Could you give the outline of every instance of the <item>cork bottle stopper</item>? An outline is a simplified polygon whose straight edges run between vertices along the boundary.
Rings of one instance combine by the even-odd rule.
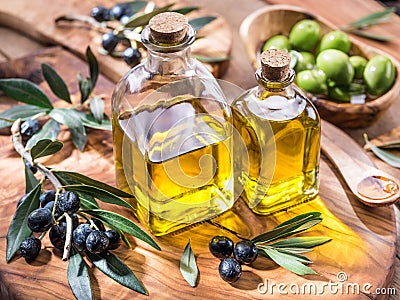
[[[149,25],[151,36],[155,42],[167,44],[173,44],[181,42],[185,37],[187,32],[188,26],[188,21],[187,17],[179,13],[173,12],[164,12],[157,15],[150,19]]]
[[[261,64],[262,76],[267,79],[273,81],[281,81],[285,79],[288,75],[290,70],[290,56],[288,52],[284,50],[276,49],[271,49],[264,51],[261,55]]]

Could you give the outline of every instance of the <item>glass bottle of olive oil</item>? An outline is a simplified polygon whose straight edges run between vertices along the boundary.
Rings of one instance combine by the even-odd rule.
[[[113,136],[117,186],[122,189],[135,195],[133,203],[135,216],[155,235],[163,235],[216,216],[231,208],[234,201],[233,192],[232,139],[232,115],[223,93],[211,73],[199,62],[190,56],[190,46],[195,38],[195,30],[189,25],[185,16],[171,11],[154,16],[142,32],[142,41],[148,51],[146,60],[127,73],[118,84],[113,95]]]
[[[292,84],[296,74],[290,66],[290,57],[287,51],[272,49],[261,54],[261,67],[257,71],[255,75],[259,85],[251,89],[235,100],[232,106],[235,127],[239,132],[246,146],[247,155],[241,155],[242,161],[239,181],[244,185],[242,196],[252,210],[259,214],[270,214],[309,200],[315,197],[318,192],[318,178],[320,147],[320,119],[317,111],[310,101]]]

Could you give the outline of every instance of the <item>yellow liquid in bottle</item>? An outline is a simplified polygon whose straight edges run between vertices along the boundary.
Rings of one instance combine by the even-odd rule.
[[[233,204],[233,171],[231,155],[232,132],[231,125],[208,113],[207,108],[216,106],[216,101],[194,98],[183,100],[181,96],[174,100],[164,101],[152,106],[142,107],[137,111],[126,111],[119,115],[113,117],[113,122],[117,184],[121,189],[133,192],[136,198],[133,204],[136,209],[135,213],[140,222],[145,225],[155,235],[163,235],[190,225],[216,216],[229,209]],[[145,131],[140,133],[142,127]]]
[[[318,194],[318,179],[320,144],[320,121],[314,107],[297,94],[294,99],[288,99],[282,96],[271,97],[264,99],[257,99],[254,90],[233,103],[234,126],[239,132],[246,145],[249,159],[243,164],[247,166],[247,171],[243,171],[239,179],[245,187],[242,196],[254,212],[261,214],[270,214],[312,199]],[[292,102],[288,109],[281,109],[288,100]]]

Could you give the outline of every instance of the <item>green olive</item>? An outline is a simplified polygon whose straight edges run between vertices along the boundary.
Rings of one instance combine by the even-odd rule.
[[[354,69],[349,60],[348,55],[343,52],[339,50],[333,49],[323,50],[317,57],[316,62],[317,67],[323,71],[326,75],[329,81],[333,82],[336,85],[348,85],[353,80],[354,76]]]
[[[330,87],[329,90],[328,95],[330,99],[338,100],[341,101],[346,102],[350,102],[352,97],[352,96],[365,94],[365,86],[361,84],[357,83],[351,83],[350,85],[344,86],[338,86]]]
[[[291,46],[287,37],[283,35],[275,35],[267,40],[263,46],[262,49],[262,51],[267,51],[265,50],[272,49],[291,50]]]
[[[305,70],[298,73],[296,78],[296,82],[299,87],[304,90],[311,93],[316,94],[324,94],[328,91],[327,90],[326,76],[323,71],[319,70]]]
[[[336,31],[331,31],[325,34],[322,38],[320,42],[319,49],[320,52],[329,49],[335,49],[348,53],[351,47],[351,42],[349,37],[345,32],[338,30],[334,30]]]
[[[349,59],[354,69],[355,73],[354,78],[358,79],[362,79],[363,77],[363,73],[368,61],[367,59],[361,56],[351,56]]]
[[[310,20],[305,19],[298,22],[293,26],[289,34],[289,40],[292,46],[296,49],[302,51],[311,51],[316,45],[320,37],[320,25],[316,21]]]
[[[298,73],[304,70],[310,70],[314,68],[315,64],[315,59],[314,55],[310,52],[300,52],[298,56],[297,55],[297,60],[294,70],[295,68],[296,73]]]
[[[365,68],[363,75],[364,80],[366,84],[368,93],[377,96],[383,95],[385,93],[391,88],[394,82],[395,78],[395,68],[393,62],[387,57],[380,55],[378,55],[370,59]]]

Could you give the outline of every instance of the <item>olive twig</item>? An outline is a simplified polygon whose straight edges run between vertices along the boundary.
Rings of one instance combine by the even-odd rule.
[[[212,222],[214,221],[208,220],[206,222],[220,229],[227,231],[232,234],[236,236],[237,238],[242,239],[246,239],[236,232],[220,224],[216,223]]]
[[[55,202],[52,214],[54,219],[54,215],[58,198],[59,193],[63,186],[54,174],[47,168],[39,162],[35,162],[32,157],[30,151],[26,150],[22,142],[22,137],[20,133],[21,119],[17,119],[13,124],[11,128],[11,137],[15,150],[17,151],[27,164],[29,164],[35,167],[42,173],[45,178],[49,179],[53,186],[57,189]],[[64,247],[63,260],[67,260],[69,256],[71,247],[72,226],[73,226],[71,217],[67,214],[65,214],[66,219],[67,223],[67,236]]]
[[[110,26],[109,26],[104,22],[99,22],[90,17],[86,16],[87,15],[71,14],[67,14],[62,16],[61,16],[56,19],[55,22],[57,24],[62,21],[73,22],[71,21],[76,21],[89,24],[92,28],[102,33],[108,32],[109,28],[110,29],[114,30],[114,28]]]
[[[62,259],[63,261],[67,261],[68,260],[71,248],[72,235],[72,231],[73,225],[71,216],[67,213],[64,213],[65,219],[66,217],[66,221],[67,227],[66,225],[67,230],[66,231],[66,238],[64,246],[64,250]]]

